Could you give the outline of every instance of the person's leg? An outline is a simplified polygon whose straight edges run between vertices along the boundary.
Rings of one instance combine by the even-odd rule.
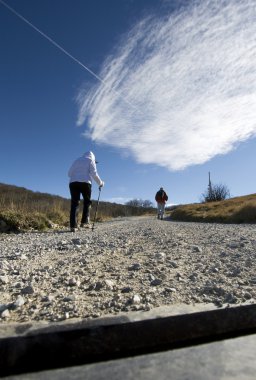
[[[161,213],[161,203],[157,203],[157,211],[158,209],[157,214],[157,218],[160,219]]]
[[[161,221],[163,219],[164,213],[165,204],[163,203],[161,203]]]
[[[80,198],[80,194],[79,183],[77,182],[73,182],[69,184],[69,185],[71,197],[71,201],[70,218],[70,227],[73,228],[77,228],[77,217],[79,205]]]
[[[84,202],[83,208],[83,212],[82,216],[81,225],[86,224],[88,224],[90,220],[90,215],[91,197],[91,184],[85,183],[83,183],[81,187],[81,191],[83,198],[83,204]]]

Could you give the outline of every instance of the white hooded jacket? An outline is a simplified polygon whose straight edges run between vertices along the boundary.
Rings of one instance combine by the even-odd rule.
[[[95,155],[90,150],[83,155],[84,156],[77,158],[71,166],[68,172],[68,176],[70,177],[70,183],[73,182],[85,182],[91,184],[93,178],[100,187],[103,183],[98,174],[97,171],[95,160]]]

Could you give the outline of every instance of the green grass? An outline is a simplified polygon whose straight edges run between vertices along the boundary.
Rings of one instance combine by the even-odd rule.
[[[250,195],[232,198],[223,201],[195,204],[182,205],[177,207],[170,213],[170,217],[174,220],[180,221],[203,222],[233,223],[256,223],[256,194],[252,194]]]

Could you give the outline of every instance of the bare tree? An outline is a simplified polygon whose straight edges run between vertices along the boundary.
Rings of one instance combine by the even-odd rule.
[[[211,202],[224,200],[228,198],[230,198],[230,192],[227,186],[223,184],[215,184],[217,185],[211,184],[211,186],[208,186],[207,190],[202,194],[203,202]]]
[[[149,200],[144,200],[143,203],[143,207],[145,208],[149,208],[154,207],[153,203]]]
[[[139,199],[135,199],[137,198],[133,199],[125,203],[125,205],[135,207],[141,207],[141,200]]]
[[[148,208],[153,207],[153,203],[149,200],[136,199],[132,199],[134,200],[131,200],[125,203],[125,205],[129,206],[138,207]]]

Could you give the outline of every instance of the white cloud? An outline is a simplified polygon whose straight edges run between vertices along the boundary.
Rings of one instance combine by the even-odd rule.
[[[105,61],[100,75],[104,80],[104,84],[99,83],[88,92],[79,93],[79,109],[78,124],[82,125],[86,121],[88,128],[86,132],[93,140],[124,149],[141,163],[154,163],[172,170],[179,170],[191,165],[201,164],[220,154],[225,154],[235,148],[238,143],[256,135],[256,39],[256,7],[255,0],[202,0],[160,19],[148,18],[138,23],[122,41],[114,54]]]
[[[104,201],[114,203],[120,204],[124,204],[131,200],[132,198],[117,197],[113,197],[111,198],[105,198]]]

